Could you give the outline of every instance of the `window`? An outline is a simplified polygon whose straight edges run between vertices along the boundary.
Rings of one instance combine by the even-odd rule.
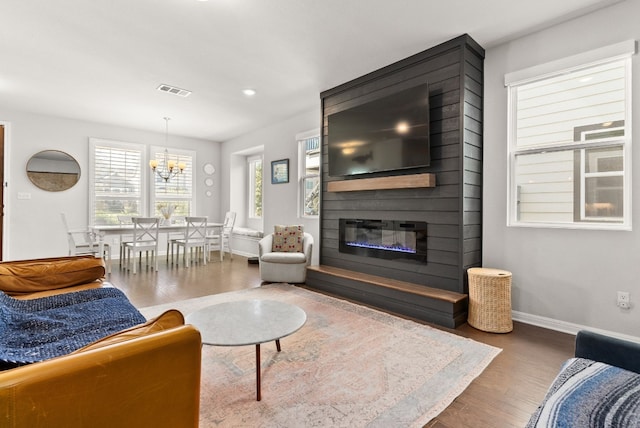
[[[148,212],[146,202],[150,201],[151,216],[162,216],[162,211],[171,206],[172,215],[190,215],[195,205],[193,175],[193,165],[195,165],[195,152],[169,148],[168,159],[184,163],[186,167],[183,173],[177,175],[166,182],[156,174],[152,173],[145,160],[146,147],[142,145],[90,138],[90,152],[90,224],[97,225],[118,224],[118,215],[143,216]],[[150,157],[164,163],[164,148],[150,147]],[[151,174],[152,185],[149,193],[147,189],[146,180],[147,174]]]
[[[161,217],[166,213],[170,213],[173,216],[189,216],[194,212],[195,202],[194,191],[194,174],[193,174],[196,156],[194,151],[183,150],[172,148],[168,148],[167,160],[176,162],[174,164],[185,163],[185,170],[166,181],[157,174],[152,174],[152,178],[151,207],[153,207],[151,215]],[[165,147],[151,147],[151,158],[159,161],[161,166],[164,163]]]
[[[91,225],[97,225],[118,224],[117,215],[142,215],[144,211],[144,177],[142,171],[144,152],[144,146],[133,144],[90,138],[90,166],[89,170],[90,190],[90,205],[89,221]]]
[[[247,158],[249,175],[248,180],[249,187],[248,194],[249,218],[262,218],[262,194],[263,172],[263,164],[261,156],[253,156]]]
[[[545,73],[540,77],[533,76],[523,80],[507,82],[509,93],[509,178],[509,225],[629,229],[631,225],[630,182],[631,159],[630,102],[631,61],[629,54],[608,60],[592,61],[586,66],[576,66]]]
[[[300,160],[300,174],[299,172],[300,188],[301,212],[303,217],[317,217],[319,213],[320,187],[320,138],[316,130],[313,136],[306,137],[302,136],[297,137],[299,146]]]

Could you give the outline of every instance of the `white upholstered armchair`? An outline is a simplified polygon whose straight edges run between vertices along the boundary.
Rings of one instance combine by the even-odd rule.
[[[308,233],[303,233],[302,252],[277,252],[272,251],[273,243],[273,234],[267,235],[260,240],[258,244],[259,248],[259,264],[261,280],[265,282],[303,283],[306,278],[306,268],[311,262],[313,242],[313,236]]]

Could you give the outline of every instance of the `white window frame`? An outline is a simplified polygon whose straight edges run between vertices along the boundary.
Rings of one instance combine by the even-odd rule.
[[[150,215],[154,217],[157,213],[155,211],[156,203],[162,201],[183,200],[190,201],[190,212],[183,215],[187,216],[194,215],[197,201],[195,164],[197,166],[196,151],[169,147],[159,146],[149,146],[149,155],[150,159],[155,159],[159,161],[161,166],[164,162],[163,158],[157,159],[157,154],[162,153],[167,150],[169,160],[175,160],[177,156],[191,157],[191,162],[187,164],[185,171],[189,170],[191,177],[191,195],[172,195],[170,196],[156,195],[156,178],[157,174],[148,166],[150,187],[149,185],[149,205]],[[168,181],[175,180],[178,176],[172,178]]]
[[[148,195],[147,190],[147,175],[143,169],[147,164],[147,151],[145,146],[141,144],[131,143],[119,141],[96,138],[91,137],[89,140],[89,205],[89,211],[88,215],[89,221],[89,225],[95,225],[94,209],[97,198],[95,186],[96,176],[95,151],[97,146],[104,146],[119,149],[139,151],[141,159],[140,184],[141,188],[139,197],[130,199],[139,201],[140,212],[139,215],[146,215]],[[121,194],[117,197],[111,199],[122,199]]]
[[[319,153],[319,167],[318,174],[307,174],[306,167],[306,149],[305,145],[307,139],[316,138],[320,139],[320,132],[318,128],[307,132],[297,134],[295,139],[298,143],[299,163],[298,182],[298,213],[299,217],[304,218],[316,219],[319,218],[319,211],[317,215],[306,215],[304,206],[305,200],[305,184],[307,180],[316,178],[320,181],[322,164],[321,153]]]
[[[632,155],[631,157],[632,137],[631,127],[632,121],[631,55],[635,54],[635,40],[630,40],[620,43],[580,54],[505,75],[505,85],[508,89],[508,171],[507,226],[582,229],[631,230],[631,187]],[[517,94],[516,90],[521,85],[553,77],[565,73],[615,61],[625,61],[625,100],[624,137],[608,142],[602,140],[588,141],[576,141],[565,144],[542,145],[524,148],[518,148],[516,144]],[[618,223],[599,221],[589,221],[589,218],[584,218],[584,209],[581,209],[581,221],[565,222],[547,222],[521,221],[518,217],[519,194],[516,179],[516,158],[521,155],[540,154],[552,151],[561,151],[603,147],[609,145],[622,145],[624,161],[623,221]],[[584,174],[581,170],[581,193],[584,193]],[[574,194],[574,198],[583,196]]]
[[[260,153],[260,155],[248,156],[247,159],[247,193],[248,197],[247,201],[248,213],[248,218],[258,220],[263,218],[264,214],[264,194],[265,186],[264,175],[265,169],[263,157]],[[254,175],[255,167],[253,166],[256,161],[260,161],[262,165],[262,216],[256,216],[255,213],[256,209],[255,204],[255,182]]]

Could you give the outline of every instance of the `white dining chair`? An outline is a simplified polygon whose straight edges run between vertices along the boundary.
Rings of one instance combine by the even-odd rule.
[[[134,257],[132,269],[133,273],[137,274],[136,265],[136,252],[140,257],[140,265],[142,262],[142,251],[147,252],[147,265],[148,263],[148,252],[151,251],[154,263],[155,271],[158,271],[158,245],[159,219],[154,217],[133,217],[132,220],[134,226],[133,231],[133,240],[125,244],[126,254],[127,260],[126,264],[128,267],[131,262],[131,252]]]
[[[174,243],[176,247],[176,258],[179,262],[180,256],[180,248],[184,248],[183,258],[185,267],[189,267],[193,251],[195,249],[197,254],[201,251],[204,265],[207,261],[206,252],[207,243],[206,236],[208,217],[188,217],[185,217],[186,228],[183,239],[176,239]]]
[[[207,235],[207,254],[210,260],[210,252],[214,250],[218,249],[220,253],[220,261],[224,260],[225,247],[228,250],[231,260],[233,256],[231,241],[232,233],[236,218],[236,213],[230,211],[225,214],[225,218],[222,227],[213,228],[212,233]]]
[[[169,257],[171,254],[171,264],[173,264],[173,258],[175,243],[176,240],[184,238],[184,232],[168,232],[167,235],[167,248],[166,253],[167,261],[167,265],[169,265]],[[185,216],[171,216],[171,224],[185,224]]]
[[[89,227],[77,228],[69,228],[65,213],[61,213],[61,218],[67,235],[69,255],[85,255],[89,254],[102,258],[107,261],[107,272],[111,274],[111,249],[108,243],[102,243],[103,250],[101,255],[100,252],[100,242],[97,236]]]
[[[128,242],[132,242],[133,238],[132,234],[119,233],[119,264],[121,268],[123,265],[123,261],[125,254],[125,247]],[[120,226],[127,225],[133,225],[132,216],[118,215],[117,218]]]

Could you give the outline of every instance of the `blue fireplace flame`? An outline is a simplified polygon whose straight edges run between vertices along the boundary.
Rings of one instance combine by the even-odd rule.
[[[395,245],[390,245],[374,244],[366,242],[345,242],[345,245],[355,247],[373,249],[406,253],[415,254],[417,250],[410,248],[397,244]]]

